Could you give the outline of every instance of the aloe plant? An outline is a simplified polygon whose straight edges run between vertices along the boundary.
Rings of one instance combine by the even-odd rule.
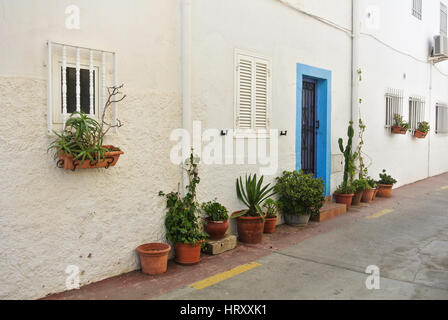
[[[264,219],[264,214],[261,208],[261,204],[268,198],[275,194],[273,191],[274,187],[270,187],[270,183],[263,187],[263,183],[264,177],[262,176],[257,182],[257,176],[255,173],[253,176],[251,175],[245,177],[245,184],[240,176],[236,181],[236,187],[237,195],[238,199],[242,201],[248,208],[232,216],[232,218],[240,217],[245,215],[255,217],[260,216]]]

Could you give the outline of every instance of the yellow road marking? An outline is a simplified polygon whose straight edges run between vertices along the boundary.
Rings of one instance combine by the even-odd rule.
[[[217,283],[230,278],[234,276],[250,270],[255,268],[259,266],[261,266],[262,265],[256,262],[252,262],[247,264],[241,265],[232,269],[215,275],[205,279],[197,282],[190,285],[190,287],[199,290],[211,286]]]
[[[441,190],[448,190],[448,185],[446,186],[441,187]]]
[[[383,210],[372,215],[366,217],[366,219],[373,219],[378,218],[386,214],[393,212],[393,210],[391,209],[386,209],[384,210]]]

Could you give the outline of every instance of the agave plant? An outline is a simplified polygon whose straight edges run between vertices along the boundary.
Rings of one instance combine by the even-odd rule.
[[[248,208],[232,216],[232,218],[240,217],[245,215],[254,217],[259,216],[264,219],[264,214],[260,206],[265,200],[275,194],[273,191],[274,187],[270,187],[270,183],[263,187],[263,175],[258,182],[256,173],[254,176],[250,175],[245,177],[245,184],[243,184],[242,177],[239,177],[236,181],[236,187],[237,195],[238,199],[242,201]]]

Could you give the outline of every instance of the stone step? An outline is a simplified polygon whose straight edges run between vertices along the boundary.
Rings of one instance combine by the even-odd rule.
[[[237,237],[234,235],[230,234],[226,234],[224,238],[219,240],[209,240],[211,239],[206,240],[205,245],[202,251],[210,255],[215,255],[220,254],[233,249],[236,248],[237,244]]]
[[[325,202],[323,206],[320,211],[319,215],[312,218],[312,221],[321,222],[335,217],[346,213],[346,205],[344,204],[339,204],[332,202]]]

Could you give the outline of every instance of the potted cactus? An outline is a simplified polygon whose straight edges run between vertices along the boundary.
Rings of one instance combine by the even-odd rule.
[[[383,169],[382,173],[379,174],[380,178],[378,182],[379,189],[378,194],[379,197],[383,197],[390,198],[392,195],[392,190],[393,186],[397,181],[391,176],[387,174],[385,169]]]
[[[205,219],[204,226],[205,232],[209,235],[211,240],[219,240],[224,237],[229,226],[228,219],[228,210],[215,199],[214,201],[210,201],[202,204],[201,206],[202,210],[206,213],[207,217]]]
[[[355,167],[354,163],[357,157],[357,153],[353,153],[352,150],[353,137],[354,135],[353,122],[350,122],[348,128],[348,140],[345,149],[343,145],[343,140],[341,137],[338,141],[339,147],[344,156],[345,161],[344,170],[343,182],[337,189],[334,194],[335,199],[337,203],[345,204],[348,211],[351,207],[352,199],[354,196],[355,189],[352,185],[353,175],[355,171]]]
[[[414,135],[416,138],[423,139],[425,138],[430,129],[430,126],[428,122],[424,121],[420,122],[419,121],[417,128],[414,133]]]
[[[404,121],[402,116],[399,114],[394,114],[394,124],[392,127],[392,133],[397,134],[406,134],[409,128],[409,124],[405,121]]]

